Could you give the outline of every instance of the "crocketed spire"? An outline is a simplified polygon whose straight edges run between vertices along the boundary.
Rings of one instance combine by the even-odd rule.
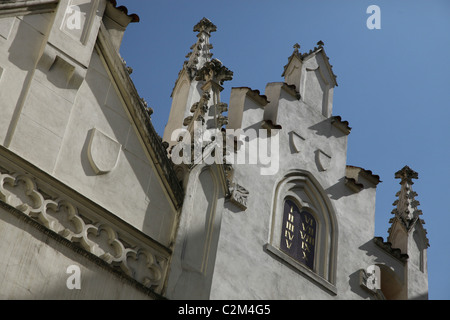
[[[389,223],[394,224],[394,222],[399,221],[406,229],[409,232],[416,223],[420,221],[421,225],[425,224],[424,220],[419,218],[423,211],[417,208],[421,204],[414,198],[418,195],[412,188],[413,183],[414,185],[413,179],[418,179],[418,173],[413,170],[410,167],[406,166],[395,173],[395,178],[400,179],[400,184],[401,186],[400,191],[395,195],[399,198],[392,204],[396,207],[392,211],[394,217],[390,219]],[[389,229],[389,234],[391,234],[392,228]],[[427,245],[428,243],[428,239],[426,239]]]
[[[412,179],[418,179],[418,173],[414,171],[406,165],[405,167],[395,173],[395,178],[400,179],[401,189],[396,195],[399,198],[392,204],[397,207],[391,212],[397,217],[401,219],[403,223],[407,226],[417,217],[422,214],[422,211],[417,208],[420,203],[415,198],[418,194],[412,190],[413,183]]]
[[[198,32],[197,38],[199,39],[197,41],[191,48],[192,51],[185,56],[190,59],[186,63],[186,67],[190,73],[191,78],[195,77],[197,71],[201,69],[206,63],[211,61],[212,54],[210,51],[213,47],[210,41],[211,32],[215,32],[217,28],[208,18],[204,18],[196,24],[193,29],[194,32]]]

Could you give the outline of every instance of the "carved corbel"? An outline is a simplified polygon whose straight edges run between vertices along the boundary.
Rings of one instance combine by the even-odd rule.
[[[248,201],[249,191],[239,184],[237,183],[233,183],[230,189],[231,195],[230,199],[232,203],[233,203],[243,210],[246,210],[247,208]]]

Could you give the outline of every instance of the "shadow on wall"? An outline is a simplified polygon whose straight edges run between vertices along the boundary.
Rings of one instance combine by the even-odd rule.
[[[362,299],[375,299],[374,295],[365,290],[361,287],[361,271],[363,270],[358,270],[353,273],[349,275],[349,280],[350,290],[356,294],[362,297]]]
[[[330,119],[326,119],[322,121],[309,127],[309,129],[313,130],[318,135],[323,136],[327,138],[333,137],[338,138],[340,138],[347,135],[341,131],[335,128],[334,127],[331,122]]]
[[[6,132],[5,144],[7,147],[11,143],[18,120],[22,112],[22,109],[26,99],[29,86],[33,78],[35,66],[44,41],[44,37],[25,22],[31,18],[28,16],[23,17],[23,21],[17,18],[6,18],[11,20],[9,20],[11,31],[17,24],[19,25],[16,33],[8,51],[9,52],[8,59],[10,63],[24,72],[25,73],[18,73],[16,78],[21,81],[20,85],[17,81],[17,86],[21,88],[17,98],[17,102],[14,108],[10,107],[12,112],[12,120],[9,124],[8,128]]]
[[[346,177],[341,177],[336,183],[325,190],[325,192],[329,195],[331,199],[335,200],[339,200],[340,198],[349,196],[354,194],[354,192],[347,187],[346,188],[345,181]]]

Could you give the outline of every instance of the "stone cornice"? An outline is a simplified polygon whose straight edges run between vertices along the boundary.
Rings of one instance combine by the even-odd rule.
[[[351,170],[355,170],[358,171],[358,175],[360,175],[364,178],[370,182],[375,185],[377,185],[381,182],[383,182],[380,180],[380,176],[375,174],[370,170],[365,169],[360,167],[350,165],[346,165],[347,169]]]
[[[385,242],[382,237],[374,237],[373,240],[375,244],[395,258],[404,263],[409,259],[409,255],[401,253],[401,250],[397,248],[392,248],[392,244],[389,242]]]
[[[247,90],[247,91],[246,95],[259,104],[259,106],[263,107],[267,105],[269,102],[266,95],[261,95],[260,91],[256,89],[252,89],[249,87],[234,87],[231,89],[238,89]]]
[[[359,183],[353,178],[345,177],[345,185],[349,188],[354,192],[357,193],[364,189],[364,185]]]
[[[139,22],[140,20],[139,16],[136,14],[128,14],[128,10],[127,7],[123,6],[121,6],[117,7],[117,1],[115,0],[108,0],[109,4],[110,2],[114,8],[122,12],[126,15],[131,19],[131,22]]]
[[[332,125],[333,125],[338,129],[344,133],[345,135],[349,135],[351,131],[352,128],[349,126],[349,122],[347,121],[341,120],[343,119],[339,116],[332,116],[330,119]]]
[[[281,88],[286,91],[286,92],[290,94],[298,100],[300,100],[301,97],[299,92],[297,90],[295,85],[290,85],[284,82]]]

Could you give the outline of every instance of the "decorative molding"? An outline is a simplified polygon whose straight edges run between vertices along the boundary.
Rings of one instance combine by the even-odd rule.
[[[23,173],[12,173],[0,167],[0,201],[12,206],[47,229],[56,233],[70,242],[78,245],[86,251],[98,257],[115,269],[130,277],[146,287],[160,294],[164,285],[170,254],[151,243],[145,243],[137,239],[131,234],[122,230],[121,226],[111,222],[95,213],[78,204],[73,200],[50,189],[43,191],[47,187],[31,175]]]

